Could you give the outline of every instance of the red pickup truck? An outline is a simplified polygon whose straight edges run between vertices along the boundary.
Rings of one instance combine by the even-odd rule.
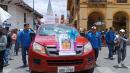
[[[44,24],[40,26],[36,33],[35,37],[30,46],[29,53],[29,65],[30,73],[36,73],[40,72],[51,73],[62,73],[75,72],[79,72],[84,71],[88,73],[93,73],[94,68],[95,64],[95,58],[93,49],[89,41],[85,38],[79,35],[78,31],[73,27],[71,27],[66,25],[60,24],[62,25],[52,24]]]

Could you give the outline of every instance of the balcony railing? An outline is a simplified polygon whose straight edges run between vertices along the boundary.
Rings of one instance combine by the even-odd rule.
[[[106,4],[107,2],[107,0],[88,0],[88,3],[93,4]]]

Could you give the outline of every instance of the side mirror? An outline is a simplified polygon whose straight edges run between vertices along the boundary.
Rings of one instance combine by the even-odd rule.
[[[33,33],[30,33],[31,41],[34,41],[36,35],[33,31]]]

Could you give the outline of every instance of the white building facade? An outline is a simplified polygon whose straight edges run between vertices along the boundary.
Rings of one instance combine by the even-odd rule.
[[[34,18],[35,22],[36,23],[37,23],[36,18],[43,18],[43,16],[41,14],[34,10],[34,17],[33,14],[33,8],[32,8],[28,5],[22,0],[2,0],[4,1],[0,2],[0,7],[1,7],[8,12],[11,16],[12,17],[8,19],[4,24],[4,26],[9,27],[10,27],[10,29],[16,28],[20,29],[23,28],[24,23],[29,23],[31,26],[32,29],[35,25],[33,23],[33,16],[35,19]]]

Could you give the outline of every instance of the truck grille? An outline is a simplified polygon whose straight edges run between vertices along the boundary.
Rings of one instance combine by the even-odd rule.
[[[83,60],[81,59],[77,60],[47,60],[48,65],[51,66],[65,66],[78,65],[83,63]]]
[[[56,46],[53,46],[51,45],[46,47],[46,51],[49,56],[58,56],[58,51]]]

